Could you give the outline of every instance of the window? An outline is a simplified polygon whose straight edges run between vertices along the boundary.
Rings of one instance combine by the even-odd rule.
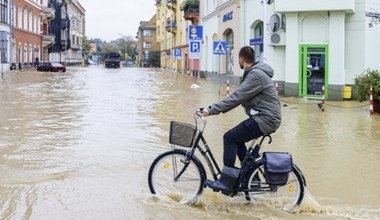
[[[262,58],[263,50],[264,48],[262,43],[258,45],[254,45],[255,57],[256,55],[255,60],[259,60],[262,61],[263,57]],[[254,29],[254,38],[263,38],[263,22],[259,22]]]
[[[3,23],[8,23],[8,0],[0,0],[0,22]]]
[[[18,9],[17,18],[18,18],[17,21],[17,27],[21,29],[22,27],[22,14],[23,14],[21,9]]]
[[[9,62],[7,60],[8,43],[7,42],[7,32],[5,31],[0,31],[0,43],[1,59],[1,63],[5,63]]]
[[[143,30],[143,36],[151,36],[152,34],[151,35],[151,30]]]
[[[144,42],[143,48],[151,48],[152,47],[152,43],[150,42]]]

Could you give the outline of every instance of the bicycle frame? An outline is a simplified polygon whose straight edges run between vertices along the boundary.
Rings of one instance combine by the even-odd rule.
[[[198,120],[196,119],[201,119],[204,124],[203,125],[202,129],[196,130],[198,131],[193,145],[189,151],[188,150],[188,155],[184,162],[186,163],[182,170],[179,173],[175,179],[176,181],[180,177],[182,173],[186,170],[189,159],[193,156],[197,149],[202,155],[207,164],[212,175],[216,181],[221,172],[220,168],[212,152],[203,135],[203,132],[207,122],[204,118],[201,112],[196,112],[195,116],[198,116],[195,119],[196,128],[198,128]],[[242,165],[245,163],[250,154],[254,153],[255,159],[259,158],[259,151],[263,142],[266,137],[270,138],[268,145],[273,141],[269,134],[262,137],[260,143],[253,148],[255,143],[256,139],[253,141],[248,150]],[[238,184],[240,184],[243,179],[239,178]]]

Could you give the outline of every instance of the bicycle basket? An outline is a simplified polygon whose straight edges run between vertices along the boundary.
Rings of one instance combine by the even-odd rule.
[[[171,121],[170,124],[170,128],[169,143],[171,144],[180,146],[185,147],[192,147],[196,129],[193,125],[186,123],[179,122],[175,121]]]

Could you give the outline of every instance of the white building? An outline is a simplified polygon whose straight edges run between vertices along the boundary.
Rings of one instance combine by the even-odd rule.
[[[368,68],[375,69],[380,69],[380,41],[376,39],[380,37],[380,1],[360,0],[325,0],[321,1],[299,0],[265,0],[261,1],[253,0],[219,0],[212,18],[205,8],[208,1],[202,1],[202,21],[206,33],[208,28],[215,29],[215,24],[211,19],[219,18],[218,25],[219,33],[223,33],[220,20],[225,17],[222,7],[228,4],[233,7],[228,9],[234,13],[232,19],[239,19],[240,25],[234,29],[235,41],[240,41],[238,45],[251,45],[255,50],[257,59],[261,59],[272,66],[275,71],[274,80],[279,83],[280,93],[290,96],[312,97],[320,98],[322,94],[322,86],[324,86],[327,99],[341,100],[343,96],[343,89],[345,85],[352,85],[354,78]],[[202,71],[209,75],[216,70],[204,56],[202,62]],[[208,38],[203,46],[204,52],[209,61],[214,56],[205,50]],[[234,70],[232,75],[239,78],[243,72]],[[237,56],[238,49],[235,51],[235,62],[237,62]],[[239,8],[237,16],[235,8]],[[205,33],[206,37],[211,35]]]
[[[14,17],[10,14],[12,5],[12,1],[1,1],[0,6],[0,64],[1,62],[0,70],[0,74],[4,72],[9,70],[10,68],[11,63],[14,63],[15,57],[14,53],[10,53],[14,50],[11,49],[14,48],[14,44],[11,31],[10,26],[13,21],[11,18]]]
[[[70,37],[70,49],[68,49],[65,55],[66,56],[65,61],[66,63],[71,64],[78,64],[82,63],[82,44],[83,38],[85,34],[85,29],[84,25],[85,21],[85,10],[81,4],[76,0],[66,0],[66,1],[68,5],[68,13],[70,21],[70,31],[69,29]]]

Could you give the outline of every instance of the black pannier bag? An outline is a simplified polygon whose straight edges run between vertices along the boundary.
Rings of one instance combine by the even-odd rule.
[[[196,129],[193,125],[186,123],[179,122],[175,121],[171,121],[170,125],[170,129],[169,142],[171,144],[180,146],[185,147],[192,147]]]
[[[263,155],[263,159],[265,175],[265,179],[268,184],[281,186],[286,184],[289,176],[289,172],[293,171],[292,170],[292,159],[291,154],[290,154],[286,152],[264,152]]]

